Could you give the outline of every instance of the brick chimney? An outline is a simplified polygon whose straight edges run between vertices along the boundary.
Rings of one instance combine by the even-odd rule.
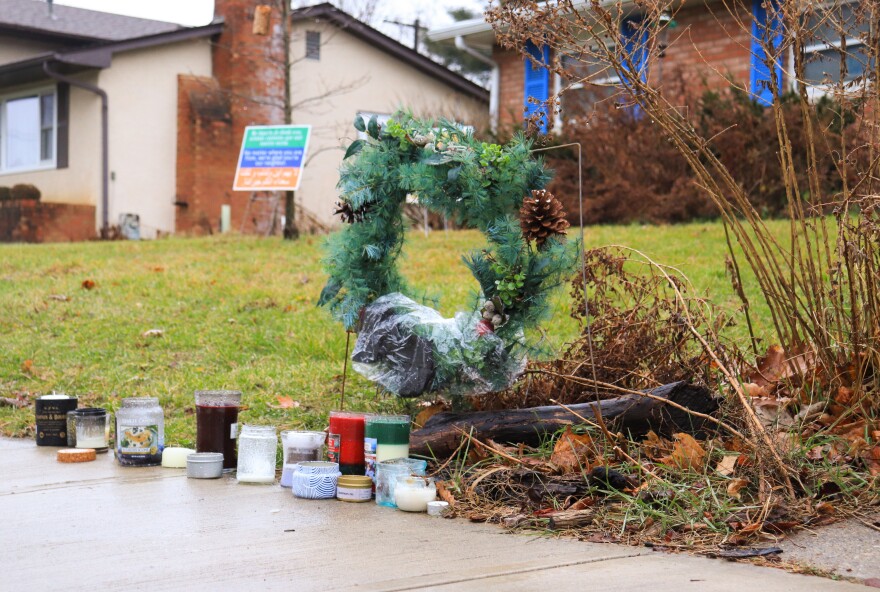
[[[280,26],[280,9],[277,0],[215,0],[215,15],[224,19],[225,25],[223,34],[217,39],[213,55],[213,66],[214,76],[223,90],[229,92],[234,134],[240,138],[246,125],[274,124],[283,123],[283,70],[280,66],[283,55]],[[256,7],[262,4],[271,6],[270,36],[261,36],[253,33],[253,20]]]
[[[275,0],[215,0],[215,14],[224,19],[224,31],[212,46],[213,78],[180,75],[178,82],[178,113],[176,231],[187,234],[209,234],[218,232],[221,208],[226,204],[232,208],[232,225],[235,230],[254,232],[254,217],[248,206],[250,193],[231,191],[240,145],[246,126],[283,123],[283,70],[277,65],[283,56],[280,26],[280,8]],[[252,33],[255,8],[261,4],[271,5],[270,36],[262,36]]]

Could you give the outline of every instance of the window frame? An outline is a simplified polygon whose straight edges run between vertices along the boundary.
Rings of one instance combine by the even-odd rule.
[[[8,93],[0,94],[0,175],[7,175],[39,171],[58,169],[59,157],[59,91],[57,85],[43,85]],[[40,157],[42,153],[42,137],[44,129],[42,119],[42,96],[53,95],[52,116],[52,158],[43,161],[42,157],[37,165],[28,165],[12,168],[8,166],[9,147],[8,140],[8,119],[7,106],[9,102],[26,98],[33,97],[37,99],[39,117],[37,123],[37,133],[40,140]]]
[[[317,61],[320,61],[321,57],[321,31],[306,30],[305,35],[305,59]],[[310,44],[310,41],[316,39],[317,44]]]
[[[825,83],[813,83],[806,80],[799,82],[804,85],[807,95],[810,100],[816,100],[826,96],[833,95],[837,88],[842,88],[845,93],[854,92],[858,90],[855,85],[854,81],[833,82],[829,84]],[[827,41],[818,41],[804,46],[803,50],[805,60],[809,60],[825,51],[834,50],[839,51],[842,44],[840,40],[829,40]],[[845,43],[848,50],[856,47],[863,48],[867,46],[864,41],[856,37],[847,36]],[[858,0],[851,0],[845,4],[856,4]]]

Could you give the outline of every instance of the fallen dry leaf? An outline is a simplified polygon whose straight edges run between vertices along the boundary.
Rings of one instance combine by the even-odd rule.
[[[662,462],[676,467],[683,470],[701,470],[706,456],[706,452],[700,444],[691,436],[685,433],[677,433],[673,435],[675,441],[672,452],[669,456],[662,459]]]
[[[716,471],[723,476],[729,476],[734,473],[738,462],[741,455],[738,453],[733,454],[724,454],[722,458],[718,463],[716,467]]]
[[[61,294],[53,294],[48,297],[51,300],[62,302],[67,302],[71,300],[68,296]]]
[[[90,279],[87,279],[82,282],[81,286],[83,289],[90,290],[94,289],[96,286],[96,282]]]
[[[434,484],[436,484],[438,497],[443,501],[446,501],[451,508],[455,505],[455,499],[453,494],[449,490],[445,482],[443,481],[438,481]]]
[[[21,372],[28,374],[34,374],[33,367],[33,360],[27,359],[22,362],[21,367]]]
[[[862,455],[862,458],[872,477],[880,476],[880,445],[877,445]]]
[[[791,427],[794,423],[794,419],[791,414],[779,400],[770,398],[756,398],[751,400],[755,412],[764,427],[768,429]]]
[[[780,345],[771,345],[765,355],[757,360],[757,366],[749,377],[749,381],[759,387],[773,387],[778,381],[784,371],[785,351]]]
[[[145,338],[156,337],[162,337],[164,334],[164,330],[160,329],[151,329],[144,332],[141,336]]]
[[[852,402],[853,398],[853,390],[844,386],[840,386],[833,400],[839,404],[847,406]]]
[[[269,405],[269,407],[279,409],[296,408],[300,407],[300,403],[291,399],[290,397],[286,396],[276,395],[276,398],[280,404],[276,405]]]
[[[431,403],[431,404],[420,411],[414,418],[414,427],[419,428],[423,427],[431,417],[447,409],[446,404],[441,401]]]
[[[29,401],[26,399],[20,396],[16,398],[4,397],[0,397],[0,406],[9,406],[19,408],[29,407]]]
[[[585,509],[591,507],[596,503],[596,499],[592,497],[585,497],[578,500],[571,504],[567,509],[572,511]]]
[[[673,448],[672,442],[661,438],[653,431],[649,431],[642,444],[643,451],[646,457],[654,461],[658,461],[667,456],[672,452]]]
[[[728,483],[727,490],[728,495],[737,499],[741,499],[741,492],[749,483],[748,479],[740,478],[735,478]]]
[[[749,396],[754,398],[765,397],[771,397],[770,389],[765,385],[761,385],[754,383],[749,383],[744,383],[742,386],[745,391]]]
[[[590,462],[589,458],[593,445],[592,438],[587,434],[574,434],[571,430],[570,426],[566,426],[565,430],[557,440],[549,461],[558,468],[563,474],[573,472],[589,470]]]

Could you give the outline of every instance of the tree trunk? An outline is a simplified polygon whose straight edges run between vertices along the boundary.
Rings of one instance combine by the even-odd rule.
[[[442,458],[452,453],[461,442],[462,432],[471,433],[478,439],[491,439],[498,442],[537,444],[545,437],[569,425],[583,424],[582,420],[562,407],[556,405],[521,409],[462,413],[445,412],[432,416],[422,429],[413,432],[410,445],[411,453]],[[617,398],[567,406],[574,412],[592,421],[600,414],[610,429],[641,435],[651,430],[661,435],[683,432],[700,435],[704,432],[706,421],[656,399],[634,395],[626,395]],[[706,388],[677,382],[643,392],[678,404],[690,410],[710,415],[718,410],[719,403]]]
[[[299,238],[299,231],[295,219],[295,192],[291,191],[285,191],[285,224],[283,230],[283,238],[287,240],[295,240]]]

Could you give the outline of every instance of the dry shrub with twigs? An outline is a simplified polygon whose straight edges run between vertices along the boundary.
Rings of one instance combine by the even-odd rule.
[[[877,84],[880,70],[880,0],[805,2],[801,0],[766,1],[767,23],[754,22],[748,2],[705,3],[706,9],[730,14],[749,38],[757,30],[758,58],[766,64],[773,126],[762,140],[773,145],[785,196],[785,213],[790,222],[788,236],[780,237],[769,231],[751,198],[752,187],[742,186],[717,148],[727,130],[708,138],[681,112],[664,87],[641,72],[639,54],[655,61],[663,49],[662,37],[682,4],[665,0],[578,4],[571,0],[523,1],[499,4],[487,13],[502,44],[524,52],[528,41],[549,46],[555,54],[590,63],[602,62],[618,75],[617,102],[637,106],[640,116],[651,121],[657,135],[672,145],[690,167],[692,182],[715,208],[742,254],[730,253],[735,271],[742,263],[751,269],[772,316],[777,340],[783,347],[782,371],[773,378],[771,393],[786,399],[820,403],[831,412],[831,395],[844,388],[851,392],[842,413],[828,425],[860,421],[865,447],[879,451],[876,440],[880,413],[880,302],[876,287],[880,282],[880,101]],[[749,448],[758,460],[761,500],[768,506],[780,483],[785,497],[792,500],[802,488],[795,467],[783,458],[787,450],[756,411],[751,390],[716,339],[703,336],[688,318],[686,326],[722,376],[746,423]],[[817,81],[811,63],[828,54],[837,55],[832,65],[841,75]],[[628,22],[636,47],[612,43],[630,10],[636,9],[642,20]],[[818,91],[834,98],[830,113],[821,117],[814,100]],[[830,160],[840,190],[829,191],[826,177]],[[545,65],[564,76],[559,61]],[[857,63],[863,71],[852,77],[846,73]],[[790,87],[795,93],[791,103],[782,100]],[[809,49],[819,43],[828,49],[818,54]],[[788,73],[782,78],[776,74],[777,65]],[[805,147],[799,158],[796,143]],[[589,73],[581,82],[591,84]]]
[[[585,254],[585,271],[571,278],[571,316],[579,322],[581,333],[556,361],[534,364],[526,371],[527,378],[510,391],[481,398],[477,406],[483,409],[528,407],[546,404],[551,399],[567,404],[620,396],[622,389],[636,390],[652,388],[680,380],[709,384],[710,367],[702,353],[700,343],[690,331],[686,319],[691,318],[701,333],[706,334],[705,327],[712,323],[716,335],[728,318],[715,313],[706,301],[690,294],[688,281],[675,270],[668,269],[665,276],[657,268],[619,246],[589,250]],[[681,301],[670,287],[670,280],[686,298]]]

